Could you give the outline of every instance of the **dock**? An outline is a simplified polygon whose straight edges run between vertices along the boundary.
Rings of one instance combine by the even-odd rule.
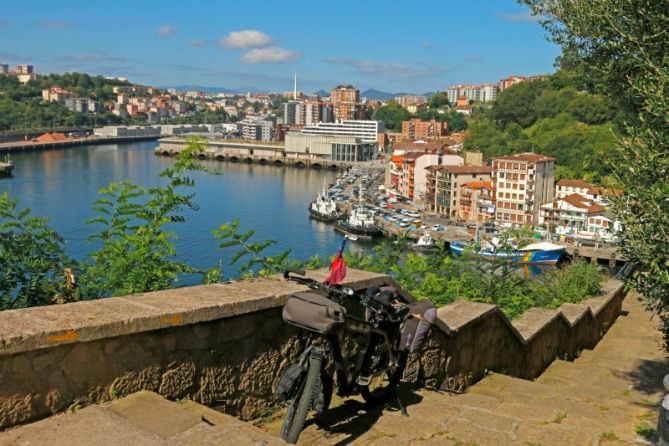
[[[234,140],[208,140],[206,148],[196,156],[200,159],[207,159],[228,162],[278,166],[276,167],[289,166],[303,168],[338,170],[356,166],[364,166],[373,164],[373,162],[362,162],[342,161],[320,158],[312,154],[292,153],[286,153],[284,144],[271,142]],[[160,139],[160,145],[153,151],[156,155],[168,157],[176,155],[186,148],[188,141],[183,138],[173,137]]]
[[[154,140],[158,140],[158,136],[121,137],[109,137],[89,136],[91,137],[73,138],[61,141],[38,142],[32,141],[16,141],[0,143],[0,153],[22,152],[23,151],[51,149],[63,148],[77,146],[87,145],[110,144],[139,141]]]

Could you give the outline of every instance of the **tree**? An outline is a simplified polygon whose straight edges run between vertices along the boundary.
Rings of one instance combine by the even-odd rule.
[[[615,2],[602,0],[521,0],[535,12],[545,18],[542,22],[554,41],[562,46],[571,63],[592,76],[611,101],[619,104],[627,120],[623,135],[615,149],[616,160],[611,164],[615,177],[625,192],[613,200],[614,209],[626,228],[620,233],[622,254],[640,271],[629,280],[643,296],[648,308],[659,315],[665,338],[665,347],[669,347],[669,219],[669,79],[669,39],[666,34],[669,27],[669,2],[653,0],[620,0]]]
[[[395,101],[391,99],[386,106],[379,107],[374,114],[374,119],[379,120],[384,122],[387,129],[393,131],[401,131],[402,125],[402,121],[410,119],[413,116],[409,112]]]

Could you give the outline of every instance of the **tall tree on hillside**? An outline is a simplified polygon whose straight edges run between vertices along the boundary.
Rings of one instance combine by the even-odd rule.
[[[534,13],[543,17],[542,23],[556,42],[562,46],[571,63],[579,65],[602,86],[599,90],[618,103],[635,122],[628,122],[616,151],[617,161],[612,168],[625,193],[613,202],[615,209],[626,229],[621,233],[623,254],[640,270],[632,281],[636,288],[644,297],[648,307],[660,316],[665,337],[665,347],[669,345],[669,233],[669,2],[653,0],[519,0],[531,8]]]

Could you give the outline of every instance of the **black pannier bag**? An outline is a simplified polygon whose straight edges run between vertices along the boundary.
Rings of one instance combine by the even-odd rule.
[[[306,373],[306,369],[299,363],[294,363],[289,365],[280,377],[275,393],[278,398],[284,401],[290,400],[294,394],[302,378],[302,375]]]
[[[284,321],[302,328],[324,334],[330,332],[345,322],[346,309],[342,306],[324,296],[315,293],[307,292],[298,292],[289,296],[283,308],[282,316]]]
[[[409,305],[409,314],[402,325],[401,330],[400,350],[407,351],[410,353],[418,352],[422,346],[436,317],[436,309],[433,303],[427,300],[422,300]]]

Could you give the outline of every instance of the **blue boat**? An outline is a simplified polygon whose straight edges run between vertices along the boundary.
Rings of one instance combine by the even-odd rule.
[[[498,261],[516,264],[530,264],[555,265],[564,256],[566,248],[562,246],[546,242],[534,243],[521,248],[510,251],[497,251],[492,247],[476,249],[476,245],[474,243],[461,240],[457,240],[450,243],[450,249],[453,254],[475,257],[490,261]]]

